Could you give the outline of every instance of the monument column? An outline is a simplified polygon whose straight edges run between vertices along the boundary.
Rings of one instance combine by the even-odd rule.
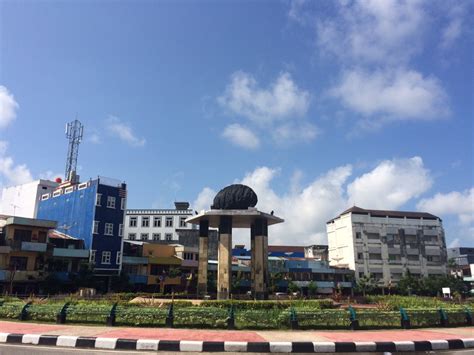
[[[217,292],[217,299],[229,299],[231,289],[232,267],[232,216],[221,216],[219,226],[219,234],[218,257],[218,269]]]
[[[251,246],[250,245],[251,251],[251,258],[250,262],[251,272],[251,287],[252,295],[255,299],[255,247],[255,223],[252,223],[250,226]]]
[[[199,223],[199,250],[198,273],[198,279],[197,290],[198,296],[202,297],[207,294],[207,285],[208,263],[208,247],[209,225],[209,220],[201,220]]]
[[[254,258],[252,261],[254,273],[254,282],[253,286],[254,290],[254,295],[256,299],[266,299],[268,296],[267,284],[268,280],[268,236],[267,238],[268,230],[268,224],[266,218],[259,218],[255,220],[255,226],[254,247],[255,251],[253,254]]]

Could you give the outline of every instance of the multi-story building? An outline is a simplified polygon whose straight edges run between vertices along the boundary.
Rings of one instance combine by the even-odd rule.
[[[373,210],[364,209],[354,206],[327,223],[327,229],[330,265],[347,267],[354,271],[357,280],[364,275],[370,275],[378,281],[380,286],[396,283],[407,271],[416,276],[446,275],[447,269],[447,256],[444,232],[441,219],[429,213]]]
[[[43,281],[46,277],[47,261],[47,254],[48,247],[47,240],[49,230],[56,227],[56,221],[33,219],[15,216],[6,216],[2,215],[0,218],[0,288],[4,292],[25,294],[38,291],[39,282]]]
[[[129,240],[146,241],[151,243],[155,242],[158,243],[162,242],[169,243],[177,243],[179,239],[176,229],[194,229],[195,227],[191,224],[185,223],[186,219],[194,214],[193,210],[189,208],[189,203],[185,202],[175,202],[175,209],[127,209],[125,219],[125,239]]]
[[[455,247],[453,248],[448,248],[447,250],[448,260],[453,259],[454,263],[458,266],[467,266],[471,264],[474,264],[474,247]]]
[[[99,177],[99,178],[81,183],[75,183],[67,182],[57,187],[54,191],[42,195],[38,209],[38,218],[53,220],[58,222],[58,231],[84,241],[84,247],[90,251],[90,262],[93,266],[95,275],[118,275],[121,269],[123,225],[126,202],[126,184],[114,179]]]
[[[36,218],[39,202],[43,194],[51,193],[55,189],[56,189],[60,183],[48,180],[41,179],[20,185],[3,188],[0,205],[0,214],[30,218]]]

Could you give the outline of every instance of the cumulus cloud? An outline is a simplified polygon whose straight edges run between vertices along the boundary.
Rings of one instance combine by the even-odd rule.
[[[3,128],[9,125],[16,117],[16,111],[19,107],[18,103],[16,102],[14,97],[8,90],[5,86],[0,85],[0,128]]]
[[[222,134],[223,137],[229,140],[234,144],[241,147],[248,149],[254,149],[259,148],[260,142],[257,136],[249,129],[239,124],[229,124],[224,130]]]
[[[297,123],[290,122],[279,126],[272,130],[272,136],[275,142],[284,144],[288,143],[299,142],[307,142],[313,140],[320,134],[320,130],[316,126],[312,124],[307,122]]]
[[[357,178],[349,184],[347,189],[349,202],[365,208],[382,209],[396,209],[403,205],[410,200],[419,196],[430,188],[433,182],[429,170],[424,167],[423,161],[419,156],[407,159],[398,159],[382,161],[375,169]]]
[[[404,69],[392,70],[380,70],[371,72],[360,69],[344,71],[341,81],[330,90],[330,95],[341,100],[346,107],[365,116],[382,116],[394,119],[430,120],[436,118],[447,116],[449,112],[447,95],[437,78],[431,76],[425,77],[417,71]]]
[[[0,141],[0,187],[5,186],[17,185],[29,182],[33,180],[32,174],[28,168],[25,164],[15,164],[13,158],[7,154],[7,148],[8,144],[4,141]]]
[[[408,1],[385,0],[387,1],[368,0],[366,1],[345,1],[337,2],[334,15],[328,19],[316,21],[317,43],[321,52],[335,55],[342,61],[372,63],[394,63],[405,62],[422,47],[420,41],[427,18],[423,1],[414,0]]]
[[[117,137],[124,142],[132,146],[141,147],[139,146],[144,146],[146,142],[145,138],[141,138],[137,136],[133,131],[132,127],[128,123],[122,122],[119,118],[114,116],[110,116],[106,122],[107,129],[110,134]]]
[[[474,222],[474,187],[473,187],[464,191],[454,191],[447,193],[438,193],[430,198],[423,199],[416,205],[419,210],[427,211],[442,216],[449,215],[453,215],[457,216],[460,222],[466,225]]]
[[[472,4],[465,2],[458,2],[449,4],[448,15],[448,20],[446,26],[442,29],[441,34],[440,48],[445,49],[449,49],[461,35],[464,29],[465,24],[464,23],[466,14],[471,10],[467,7]]]
[[[326,230],[326,222],[352,205],[356,197],[358,206],[365,208],[394,209],[417,197],[431,186],[432,180],[427,169],[423,165],[421,158],[414,157],[407,159],[397,159],[383,161],[370,171],[351,180],[352,170],[352,165],[345,165],[334,168],[305,184],[301,184],[302,172],[297,170],[291,178],[287,190],[280,192],[275,190],[271,183],[280,175],[280,169],[263,166],[245,174],[243,178],[235,181],[248,185],[257,193],[259,200],[257,206],[260,210],[267,211],[273,210],[277,216],[284,218],[286,222],[271,227],[271,244],[286,244],[307,245],[313,243],[327,243]],[[216,193],[212,188],[207,187],[200,192],[194,204],[194,208],[200,210],[209,208]],[[248,244],[248,233],[236,230],[234,242]]]
[[[310,96],[308,92],[299,88],[292,79],[290,74],[286,72],[281,73],[275,81],[266,88],[260,87],[253,75],[240,71],[235,73],[231,77],[231,81],[226,88],[224,94],[218,98],[219,104],[233,113],[250,119],[259,124],[267,124],[276,121],[283,120],[289,117],[302,116],[308,111]]]

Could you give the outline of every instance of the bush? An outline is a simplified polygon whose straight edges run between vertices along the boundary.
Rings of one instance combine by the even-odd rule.
[[[188,327],[211,328],[225,328],[227,324],[226,320],[228,316],[228,311],[222,308],[210,307],[204,308],[179,308],[174,310],[174,325],[177,327]]]
[[[303,309],[295,309],[297,316],[298,322],[300,327],[304,329],[346,329],[350,326],[349,313],[347,310],[336,310],[314,311],[310,311]]]
[[[18,319],[20,315],[22,310],[25,305],[25,303],[24,302],[20,302],[16,301],[18,302],[6,302],[2,305],[0,307],[0,318],[13,319]]]
[[[265,301],[255,301],[229,300],[219,301],[213,300],[203,301],[199,307],[211,307],[224,308],[229,309],[232,305],[235,309],[242,310],[260,310],[283,309],[287,309],[293,307],[315,309],[325,309],[334,307],[331,299],[324,299],[322,300],[297,300]]]
[[[241,329],[284,329],[289,327],[289,323],[290,315],[289,311],[285,309],[270,309],[262,310],[264,309],[256,310],[243,309],[235,312],[235,322],[236,328]]]
[[[399,310],[400,307],[414,309],[424,309],[441,308],[439,307],[448,308],[458,308],[461,306],[453,302],[448,302],[432,297],[408,296],[400,296],[392,295],[390,296],[366,296],[366,302],[372,304],[376,304],[378,309],[385,310]]]

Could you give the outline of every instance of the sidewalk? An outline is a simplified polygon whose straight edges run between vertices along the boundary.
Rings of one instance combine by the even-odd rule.
[[[328,352],[351,351],[403,351],[474,348],[474,327],[417,329],[418,330],[340,331],[309,330],[305,331],[242,331],[158,328],[141,328],[46,324],[19,322],[0,321],[0,342],[81,347],[90,347],[110,349],[139,349],[148,350],[191,351],[242,351],[265,352],[275,351],[282,352],[296,352],[300,350],[315,352],[324,350]]]

